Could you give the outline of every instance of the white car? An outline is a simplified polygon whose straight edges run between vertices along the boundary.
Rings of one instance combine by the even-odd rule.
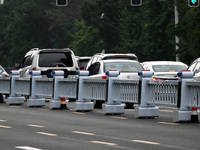
[[[138,59],[136,55],[131,53],[124,54],[120,53],[113,53],[105,54],[103,51],[102,53],[98,53],[93,56],[92,56],[87,65],[86,69],[87,69],[94,63],[101,60],[109,60],[120,59],[133,60],[137,60],[138,62]]]
[[[9,75],[0,64],[0,77],[9,77]]]
[[[76,56],[77,62],[80,69],[86,69],[86,67],[88,63],[91,58],[92,57],[87,56],[79,57],[81,56]]]
[[[74,72],[79,69],[78,66],[77,61],[73,52],[73,51],[68,48],[58,49],[44,49],[34,48],[27,52],[20,67],[21,75],[21,77],[30,77],[29,71],[35,70],[46,71],[47,73],[42,76],[44,77],[52,77],[51,72],[52,70],[61,69],[61,70]],[[74,77],[72,76],[68,75],[70,76],[68,77]],[[67,78],[67,72],[65,75],[66,75]]]
[[[192,62],[188,69],[189,70],[195,72],[194,80],[199,81],[200,81],[200,58],[197,58],[196,60]]]
[[[101,60],[92,64],[88,69],[90,73],[90,78],[93,78],[102,79],[102,75],[103,77],[107,71],[108,72],[110,70],[115,70],[120,71],[119,79],[126,80],[139,80],[138,72],[142,71],[143,69],[143,68],[139,62],[134,60],[128,60],[116,59],[114,60]]]
[[[88,69],[90,73],[90,78],[98,79],[102,79],[102,77],[104,77],[106,73],[107,72],[111,70],[115,70],[120,71],[119,79],[126,80],[139,80],[138,72],[142,71],[143,69],[143,68],[139,62],[135,60],[127,60],[119,59],[115,59],[113,60],[101,60],[96,62],[91,65]],[[94,101],[96,109],[97,108],[101,108],[103,101],[97,100]],[[134,103],[128,103],[127,101],[126,106],[128,108],[133,108]]]
[[[143,66],[145,70],[149,70],[154,72],[153,80],[157,81],[168,80],[176,80],[178,79],[177,74],[179,72],[183,70],[187,70],[188,66],[185,64],[181,62],[171,61],[147,61],[140,64],[144,65]]]

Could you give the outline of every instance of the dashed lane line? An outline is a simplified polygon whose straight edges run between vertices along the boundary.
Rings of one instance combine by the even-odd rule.
[[[57,134],[48,133],[44,132],[35,132],[42,135],[53,136],[57,136]]]
[[[161,124],[172,125],[180,125],[178,123],[174,123],[166,122],[157,122]]]
[[[37,148],[26,146],[16,146],[14,147],[18,149],[29,150],[44,150],[42,149]]]
[[[87,113],[77,112],[70,112],[76,114],[81,114],[82,115]]]
[[[0,128],[7,128],[8,129],[13,127],[10,126],[6,126],[0,125]]]
[[[22,108],[19,106],[10,106],[8,107],[15,108]]]
[[[89,141],[92,143],[100,144],[112,146],[116,146],[118,144],[114,143],[110,143],[101,141]]]
[[[40,128],[46,127],[44,126],[32,124],[27,124],[27,126]]]
[[[124,120],[122,119],[127,119],[129,118],[121,117],[112,116],[111,118],[120,119]]]
[[[73,131],[71,132],[80,134],[89,135],[96,135],[93,133],[84,132],[78,131]]]
[[[0,122],[6,122],[6,120],[0,120]]]
[[[45,111],[49,111],[49,109],[39,109],[37,110]]]
[[[138,140],[131,140],[134,142],[147,144],[158,145],[160,145],[160,143],[148,141]]]

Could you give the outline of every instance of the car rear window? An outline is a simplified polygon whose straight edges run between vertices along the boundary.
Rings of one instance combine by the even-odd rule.
[[[138,60],[137,57],[133,56],[121,55],[116,55],[112,56],[107,56],[102,58],[102,60],[106,60],[115,59],[120,59],[133,60]]]
[[[182,65],[155,65],[153,66],[152,66],[155,72],[179,72],[183,70],[186,70],[188,68],[186,66]]]
[[[55,66],[62,67],[60,66],[65,67],[63,66],[69,67],[73,67],[73,63],[72,59],[71,54],[70,52],[41,52],[39,55],[39,67],[57,67]]]
[[[135,62],[106,62],[104,66],[104,71],[106,72],[113,69],[121,72],[138,72],[144,69],[142,67],[139,63]]]

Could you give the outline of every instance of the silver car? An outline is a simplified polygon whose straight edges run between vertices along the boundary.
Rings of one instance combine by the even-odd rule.
[[[147,62],[143,62],[142,64],[144,68],[144,69],[149,70],[154,72],[153,80],[157,81],[168,80],[176,80],[178,79],[177,74],[179,72],[183,70],[187,70],[188,66],[185,64],[181,62],[171,61],[145,61]]]
[[[143,69],[143,68],[139,62],[134,60],[128,60],[117,59],[113,60],[102,60],[98,61],[91,65],[88,69],[90,73],[90,78],[96,78],[101,79],[105,74],[107,72],[110,70],[116,70],[120,72],[119,79],[126,80],[139,80],[138,72],[142,71]]]

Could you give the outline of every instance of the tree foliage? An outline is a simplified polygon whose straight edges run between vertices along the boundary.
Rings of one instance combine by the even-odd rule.
[[[105,49],[106,53],[116,52],[121,53],[135,53],[138,57],[140,61],[153,60],[175,60],[175,55],[179,53],[180,60],[189,64],[200,55],[200,8],[189,8],[187,1],[177,0],[177,4],[179,13],[179,24],[175,27],[174,21],[174,0],[167,0],[163,2],[156,0],[143,0],[142,6],[136,7],[131,6],[129,0],[69,0],[68,6],[64,7],[60,7],[56,6],[56,0],[47,0],[43,1],[39,0],[5,0],[5,4],[0,6],[0,64],[4,66],[13,66],[14,62],[20,62],[27,51],[34,47],[45,48],[57,48],[70,47],[76,54],[81,56],[88,55],[90,56]],[[179,49],[177,52],[175,49],[175,34],[180,38]]]

